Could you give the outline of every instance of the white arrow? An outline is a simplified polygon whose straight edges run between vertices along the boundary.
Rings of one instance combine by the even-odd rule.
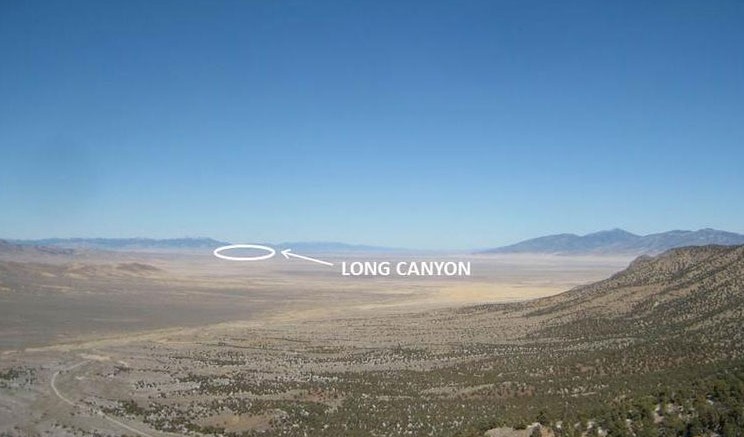
[[[293,257],[313,262],[329,266],[333,266],[335,264],[328,262],[309,257],[301,255],[296,254],[291,252],[292,249],[286,249],[281,251],[281,253],[287,260],[291,257]]]

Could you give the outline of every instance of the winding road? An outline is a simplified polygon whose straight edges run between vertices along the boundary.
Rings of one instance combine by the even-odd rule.
[[[62,369],[55,371],[50,380],[50,386],[55,395],[64,402],[74,407],[87,408],[87,407],[70,399],[61,393],[56,385],[56,380],[61,372],[66,372],[81,366],[89,362],[86,360],[77,363]],[[138,435],[145,437],[156,437],[145,432],[132,427],[102,412],[103,411],[92,409],[95,413],[112,423]]]

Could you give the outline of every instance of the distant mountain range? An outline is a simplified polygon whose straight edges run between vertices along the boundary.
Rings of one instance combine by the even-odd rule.
[[[375,253],[398,252],[405,252],[410,250],[406,249],[379,246],[351,244],[336,242],[286,242],[273,246],[281,250],[290,248],[298,252],[302,251],[319,253],[347,253],[354,252]]]
[[[54,247],[70,249],[91,249],[114,250],[189,250],[215,248],[229,243],[219,241],[209,238],[184,238],[162,239],[138,238],[47,238],[49,239],[27,240],[11,240],[11,243],[28,246]]]
[[[218,247],[233,244],[209,238],[184,238],[162,239],[138,238],[47,238],[49,239],[25,240],[0,240],[5,246],[0,246],[0,251],[18,250],[22,248],[45,248],[45,250],[60,249],[88,249],[129,251],[150,250],[212,250]],[[256,244],[264,244],[280,250],[290,248],[298,252],[303,251],[316,253],[387,252],[395,252],[404,251],[404,249],[377,246],[349,244],[337,242],[288,242],[276,244],[260,242]]]
[[[523,241],[512,245],[479,251],[484,254],[506,254],[525,253],[573,255],[612,254],[635,255],[660,253],[673,248],[688,246],[719,245],[737,245],[744,244],[744,235],[712,229],[702,229],[695,231],[677,230],[641,236],[619,229],[612,229],[584,235],[566,234],[550,235]],[[38,250],[49,254],[61,249],[86,249],[132,251],[200,251],[211,250],[224,245],[243,243],[265,244],[279,250],[290,248],[299,253],[392,253],[412,252],[410,249],[319,241],[307,241],[272,243],[249,241],[243,242],[227,242],[204,237],[192,238],[153,239],[149,238],[52,238],[32,240],[0,240],[0,252],[8,253],[33,246]]]
[[[557,234],[527,240],[511,245],[482,251],[478,253],[508,254],[525,253],[579,255],[584,254],[626,254],[630,255],[655,254],[674,248],[686,246],[700,246],[713,244],[720,245],[737,245],[744,244],[744,235],[707,228],[694,231],[676,230],[642,236],[631,233],[621,229],[606,230],[581,236],[573,234]]]
[[[28,255],[32,256],[47,255],[69,255],[73,253],[73,250],[68,248],[55,247],[39,245],[26,245],[13,243],[5,240],[0,239],[0,255],[6,254],[15,255]]]

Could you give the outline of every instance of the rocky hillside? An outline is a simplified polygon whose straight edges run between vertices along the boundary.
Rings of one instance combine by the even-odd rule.
[[[711,341],[744,344],[744,330],[740,327],[744,316],[744,246],[705,246],[674,249],[655,257],[642,256],[631,263],[628,268],[603,281],[576,288],[560,295],[525,304],[522,309],[527,318],[539,318],[541,328],[535,335],[554,337],[586,338],[603,337],[647,338],[660,337],[668,338],[697,335]]]

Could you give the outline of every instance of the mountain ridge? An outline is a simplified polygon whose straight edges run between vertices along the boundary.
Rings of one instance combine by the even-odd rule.
[[[192,237],[159,239],[139,237],[132,238],[55,238],[16,240],[1,240],[8,250],[12,248],[20,249],[25,248],[42,247],[48,250],[54,249],[61,250],[88,249],[123,251],[152,250],[212,250],[224,245],[237,244],[206,237]],[[268,245],[278,250],[289,249],[302,250],[320,253],[341,252],[395,252],[408,251],[409,249],[359,244],[352,244],[333,241],[296,241],[278,243],[258,242],[257,244]]]
[[[632,255],[657,254],[673,248],[689,246],[703,246],[712,244],[727,245],[735,245],[744,244],[744,235],[730,232],[706,228],[694,231],[684,230],[675,230],[645,235],[638,235],[618,228],[581,235],[566,233],[550,235],[524,240],[515,244],[479,251],[480,254],[504,254],[527,253],[567,255],[592,255],[615,254]]]
[[[20,244],[8,241],[9,240],[0,239],[0,254],[32,255],[70,255],[74,252],[72,249],[45,245],[28,245]]]
[[[162,239],[136,237],[134,238],[54,238],[19,240],[9,240],[11,243],[22,246],[33,246],[56,247],[68,249],[92,249],[115,250],[132,250],[145,249],[149,250],[166,249],[183,249],[181,250],[212,248],[228,244],[211,238],[203,237],[168,238]]]

